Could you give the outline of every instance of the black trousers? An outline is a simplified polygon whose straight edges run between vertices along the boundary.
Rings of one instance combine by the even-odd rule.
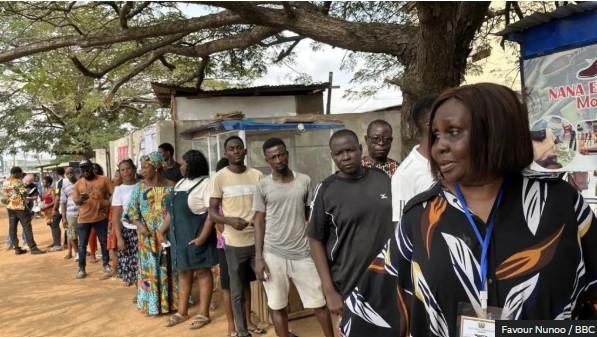
[[[28,245],[31,250],[35,249],[37,246],[34,239],[32,231],[32,227],[31,222],[33,214],[27,210],[16,210],[8,209],[9,221],[9,235],[13,245],[15,249],[19,247],[19,242],[17,232],[17,226],[20,221]]]
[[[104,219],[97,222],[91,223],[82,223],[78,224],[79,240],[79,248],[78,246],[79,259],[78,263],[79,265],[79,269],[85,269],[86,265],[86,250],[90,234],[92,227],[95,227],[98,238],[99,238],[102,255],[103,266],[109,265],[109,258],[107,246],[107,234],[108,220]]]
[[[53,246],[61,246],[61,234],[60,225],[62,218],[61,214],[56,212],[55,212],[53,216],[51,224],[50,224],[53,243]]]

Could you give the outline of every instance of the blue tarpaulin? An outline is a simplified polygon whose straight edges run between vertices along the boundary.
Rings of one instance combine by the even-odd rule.
[[[290,123],[257,122],[257,121],[250,119],[243,119],[241,120],[228,120],[215,122],[205,125],[185,130],[182,134],[189,136],[196,132],[207,130],[219,132],[244,130],[247,131],[273,131],[294,130],[298,130],[301,123],[305,130],[322,129],[333,129],[344,128],[343,123],[333,122],[321,122],[299,123],[294,122]]]

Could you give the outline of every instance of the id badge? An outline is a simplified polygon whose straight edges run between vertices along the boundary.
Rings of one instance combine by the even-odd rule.
[[[479,318],[475,317],[467,316],[460,316],[460,330],[459,337],[495,337],[495,320]]]
[[[459,337],[495,337],[495,320],[499,320],[503,319],[508,320],[512,318],[508,317],[502,317],[502,308],[492,306],[488,306],[486,310],[478,311],[469,303],[460,302],[458,305],[458,310],[457,331],[459,331]]]

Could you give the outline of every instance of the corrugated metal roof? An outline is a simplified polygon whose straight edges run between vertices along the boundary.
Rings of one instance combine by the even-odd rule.
[[[171,93],[177,96],[181,96],[201,98],[229,96],[271,96],[294,95],[306,95],[315,94],[323,91],[329,87],[329,83],[319,83],[308,85],[278,85],[274,86],[270,85],[241,88],[230,88],[219,90],[209,90],[199,91],[193,87],[186,87],[152,82],[152,87],[157,98],[164,107],[169,106]]]
[[[537,12],[514,23],[509,25],[503,30],[495,34],[502,36],[512,33],[524,31],[536,26],[542,25],[551,21],[586,12],[593,11],[597,11],[597,2],[593,1],[583,2],[576,4],[571,4],[560,7],[554,11],[547,13],[543,13]]]

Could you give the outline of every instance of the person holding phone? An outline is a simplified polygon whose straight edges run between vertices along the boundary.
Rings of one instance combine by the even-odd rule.
[[[77,279],[82,279],[86,277],[86,249],[89,239],[91,230],[95,229],[100,242],[102,256],[103,270],[105,274],[111,274],[111,268],[109,264],[109,258],[107,246],[108,212],[111,203],[112,185],[107,177],[96,174],[92,163],[88,160],[84,160],[79,164],[82,178],[76,182],[72,192],[72,198],[75,204],[79,206],[78,224],[79,240],[79,246],[78,251],[79,255]]]

